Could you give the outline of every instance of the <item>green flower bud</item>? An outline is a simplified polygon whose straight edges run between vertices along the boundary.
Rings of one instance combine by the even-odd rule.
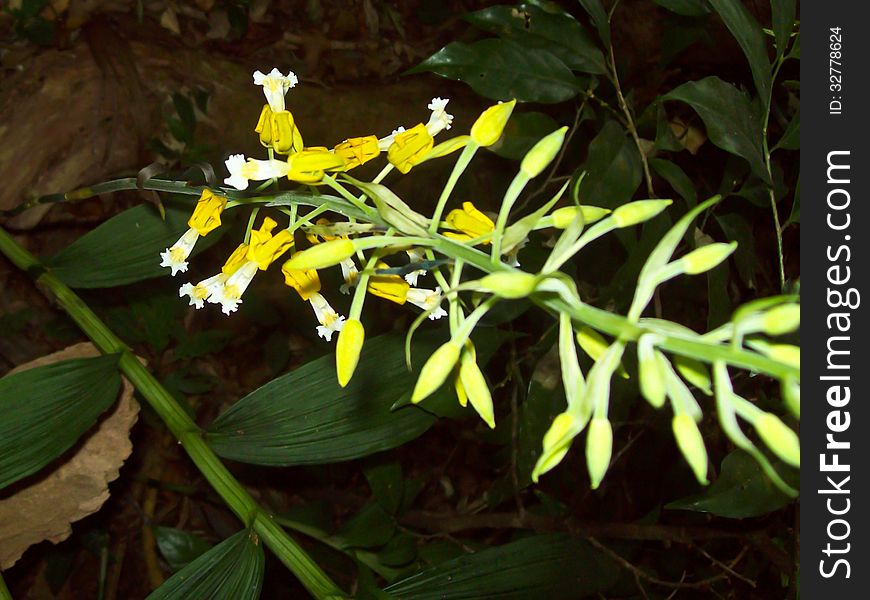
[[[596,361],[602,356],[609,346],[603,336],[593,329],[584,325],[578,330],[576,335],[578,343],[587,355]],[[616,371],[623,379],[628,379],[629,376],[620,360]]]
[[[786,463],[797,468],[800,468],[800,444],[798,436],[775,415],[765,412],[756,418],[753,425],[761,438],[772,451]]]
[[[800,306],[796,304],[784,304],[773,308],[765,313],[762,318],[762,330],[765,334],[775,336],[789,333],[799,328],[800,324]]]
[[[609,466],[612,454],[613,435],[610,421],[605,418],[593,417],[590,422],[587,437],[586,453],[587,465],[592,489],[598,488]]]
[[[666,394],[665,375],[662,371],[659,360],[656,355],[656,351],[652,343],[653,339],[650,334],[643,334],[638,341],[639,382],[641,394],[654,408],[660,408],[665,404]]]
[[[432,354],[424,365],[415,386],[411,399],[412,403],[418,403],[430,395],[438,389],[452,371],[459,359],[462,347],[451,340],[442,345]]]
[[[770,344],[760,340],[752,340],[749,345],[771,358],[798,369],[800,368],[800,347],[787,344]]]
[[[500,271],[485,276],[479,282],[480,289],[489,291],[502,298],[515,299],[528,297],[534,290],[537,284],[538,280],[536,276],[532,274],[519,271]]]
[[[483,420],[490,428],[495,429],[494,409],[490,391],[483,374],[476,362],[474,352],[466,351],[461,354],[459,373],[460,380],[468,401]]]
[[[611,215],[617,228],[622,228],[634,225],[649,220],[657,215],[673,202],[670,200],[641,200],[622,205],[616,208]]]
[[[357,366],[365,336],[364,327],[358,319],[348,319],[339,334],[336,347],[336,367],[339,384],[344,387],[348,384]]]
[[[574,438],[579,433],[574,416],[569,413],[561,413],[556,417],[543,438],[543,450],[531,475],[533,481],[537,483],[541,475],[556,467],[562,460],[567,453]]]
[[[729,243],[712,243],[696,249],[679,259],[684,272],[688,274],[698,274],[706,272],[716,267],[735,251],[737,245],[736,241]]]
[[[701,362],[693,358],[679,355],[675,355],[673,361],[678,371],[683,377],[687,381],[699,389],[706,395],[712,395],[711,383],[711,378],[706,366]]]
[[[561,147],[568,127],[563,127],[540,139],[525,156],[521,163],[520,169],[528,178],[533,178],[540,174],[550,163],[554,159]]]
[[[672,430],[681,452],[692,469],[699,483],[708,485],[707,475],[708,458],[703,439],[695,421],[688,413],[681,413],[674,416],[672,423]]]
[[[515,99],[508,102],[500,103],[487,108],[478,118],[473,125],[470,132],[471,138],[479,145],[483,147],[491,146],[500,138],[515,106],[516,102]]]
[[[553,226],[559,229],[566,229],[576,217],[579,210],[582,214],[583,220],[585,224],[589,224],[599,220],[612,212],[608,209],[592,206],[567,206],[557,209],[551,213]]]
[[[797,378],[789,377],[782,383],[782,392],[786,405],[789,410],[796,418],[800,419],[800,382]]]
[[[293,270],[319,269],[333,266],[354,255],[355,249],[353,242],[347,239],[338,239],[317,244],[292,256],[289,260],[285,262],[283,268]]]

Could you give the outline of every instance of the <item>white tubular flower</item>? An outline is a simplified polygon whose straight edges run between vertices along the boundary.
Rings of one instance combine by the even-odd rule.
[[[342,330],[345,322],[345,317],[337,313],[320,293],[313,293],[309,299],[311,305],[320,324],[316,329],[319,336],[329,343],[331,340],[332,334]]]
[[[199,233],[194,229],[190,227],[172,247],[168,248],[160,254],[162,260],[160,264],[161,267],[169,267],[172,271],[171,273],[173,277],[179,272],[186,272],[188,265],[186,261],[199,237]]]
[[[403,126],[399,126],[397,129],[393,130],[391,134],[385,137],[378,140],[378,147],[381,152],[386,152],[393,143],[396,135],[405,131],[406,131]]]
[[[433,290],[422,288],[409,288],[406,294],[406,301],[411,303],[426,311],[434,309],[427,317],[431,320],[436,320],[447,315],[447,313],[440,305],[443,299],[440,288],[438,286]]]
[[[359,272],[352,258],[348,258],[343,260],[339,263],[341,268],[342,275],[345,283],[340,286],[340,292],[343,294],[349,294],[351,289],[357,285],[359,277]]]
[[[242,302],[241,297],[251,282],[259,267],[255,261],[248,261],[234,273],[226,279],[223,285],[217,285],[211,294],[207,297],[209,303],[221,304],[223,313],[228,315],[237,310],[239,304]]]
[[[430,118],[426,125],[427,130],[432,137],[446,129],[450,129],[454,117],[445,110],[449,100],[436,97],[426,107],[432,111]]]
[[[246,190],[250,180],[261,181],[286,176],[290,170],[287,162],[278,160],[267,160],[245,159],[244,154],[236,154],[231,156],[224,162],[231,176],[224,179],[224,183],[239,190]]]
[[[189,306],[195,306],[196,309],[200,309],[204,306],[204,302],[222,286],[230,276],[224,273],[220,273],[216,275],[201,281],[195,285],[188,282],[183,285],[179,288],[179,297],[189,296]]]
[[[406,250],[406,254],[408,254],[410,263],[415,263],[423,261],[425,257],[423,248],[413,248]],[[417,286],[417,281],[419,276],[425,276],[428,271],[424,269],[418,269],[404,275],[404,279],[412,286]]]
[[[285,102],[284,97],[287,91],[298,83],[298,77],[290,70],[285,77],[277,68],[273,68],[271,72],[267,75],[258,70],[253,73],[253,80],[256,85],[261,85],[270,108],[274,112],[280,112],[285,110]]]

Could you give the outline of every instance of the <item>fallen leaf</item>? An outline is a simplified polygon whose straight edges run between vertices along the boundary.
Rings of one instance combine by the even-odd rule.
[[[98,511],[109,497],[108,483],[118,477],[120,467],[133,450],[128,434],[138,418],[139,406],[133,397],[134,387],[124,379],[119,401],[80,442],[76,451],[25,487],[18,488],[13,495],[0,499],[0,570],[11,568],[29,546],[47,540],[56,544],[70,536],[72,523]],[[99,352],[91,343],[81,343],[17,367],[12,373],[70,359],[98,356]]]

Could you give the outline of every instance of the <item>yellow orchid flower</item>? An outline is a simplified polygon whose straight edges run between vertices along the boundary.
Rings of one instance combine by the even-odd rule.
[[[334,152],[337,156],[341,156],[344,161],[344,170],[348,170],[365,163],[379,156],[381,151],[378,145],[378,138],[371,134],[370,136],[351,138],[339,144],[334,147]]]
[[[188,282],[182,285],[179,289],[179,297],[189,296],[189,305],[199,309],[204,306],[204,302],[212,296],[217,290],[223,286],[230,276],[234,274],[246,261],[246,257],[248,249],[248,244],[240,244],[227,260],[218,274],[205,279],[194,285]]]
[[[218,196],[206,189],[202,193],[192,214],[188,221],[189,228],[174,245],[168,248],[160,254],[162,259],[160,266],[170,268],[173,276],[180,272],[186,272],[189,264],[185,261],[190,255],[197,240],[201,236],[206,235],[221,225],[220,215],[225,207],[228,200],[226,197]]]
[[[290,156],[288,160],[289,169],[286,175],[289,180],[305,183],[313,183],[322,180],[325,171],[343,169],[345,164],[343,157],[336,154],[324,147],[308,147]]]
[[[246,159],[243,154],[236,154],[231,156],[224,162],[231,176],[224,179],[224,183],[239,190],[246,190],[251,180],[259,181],[286,176],[289,170],[288,162],[273,159],[267,160]]]
[[[320,293],[321,285],[317,271],[313,269],[296,269],[288,268],[289,260],[282,268],[285,278],[285,283],[296,290],[302,299],[310,304],[319,323],[317,330],[318,335],[328,342],[331,341],[332,334],[343,329],[345,317],[337,313]]]
[[[443,297],[440,288],[430,289],[413,287],[399,275],[372,275],[368,281],[367,291],[372,294],[403,306],[407,301],[426,311],[432,311],[429,315],[429,320],[435,320],[447,315],[446,311],[440,307]],[[385,263],[379,263],[378,269],[390,268]]]
[[[392,164],[402,173],[408,173],[413,166],[421,161],[434,145],[434,140],[426,126],[421,123],[410,129],[396,134],[388,150],[388,161]]]
[[[303,139],[292,114],[286,110],[274,113],[268,104],[263,107],[257,124],[254,130],[259,134],[260,141],[263,146],[272,147],[278,154],[289,154],[301,151],[303,147]]]
[[[470,202],[464,202],[461,209],[455,209],[450,212],[445,219],[448,224],[455,232],[448,231],[442,232],[445,236],[458,241],[466,242],[492,232],[495,228],[495,224],[489,217],[479,210]],[[490,244],[491,240],[485,240],[483,244]]]

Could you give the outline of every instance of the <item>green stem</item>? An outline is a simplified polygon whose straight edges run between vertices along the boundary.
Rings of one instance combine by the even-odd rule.
[[[340,589],[284,530],[256,502],[208,446],[200,429],[169,393],[142,364],[129,349],[68,286],[41,265],[35,257],[22,247],[0,227],[0,250],[20,269],[29,273],[55,296],[59,304],[103,354],[120,354],[119,367],[124,376],[131,382],[182,445],[196,466],[228,506],[247,526],[251,526],[281,561],[292,571],[311,594],[318,599],[347,597]]]
[[[529,177],[521,169],[514,178],[508,188],[504,196],[497,219],[493,233],[492,241],[491,262],[493,266],[501,263],[501,244],[508,217],[511,210],[518,197],[529,181]]]
[[[768,140],[768,128],[772,102],[773,88],[772,83],[770,92],[765,100],[765,108],[763,116],[762,133],[762,141],[766,172],[769,178],[768,193],[774,223],[777,248],[777,255],[780,286],[781,291],[785,291],[784,253],[782,235],[782,228],[777,210],[771,163],[771,153]],[[772,74],[772,81],[775,81],[783,61],[777,57]]]
[[[13,600],[10,591],[6,585],[1,572],[0,574],[0,600]]]
[[[440,195],[430,224],[429,231],[432,235],[436,233],[447,201],[454,188],[459,178],[465,170],[479,147],[477,143],[469,141],[458,158],[450,175],[447,182]]]

